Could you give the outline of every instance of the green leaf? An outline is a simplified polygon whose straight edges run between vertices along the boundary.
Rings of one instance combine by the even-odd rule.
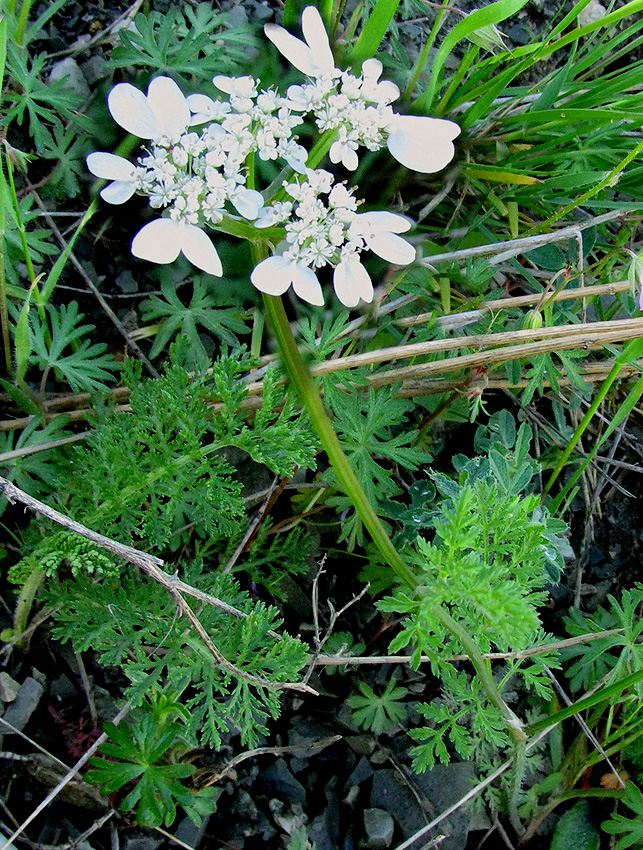
[[[377,735],[390,731],[396,724],[406,716],[406,707],[397,703],[406,696],[408,692],[406,688],[396,686],[395,681],[391,680],[382,694],[378,697],[369,686],[363,682],[357,683],[362,695],[354,695],[347,698],[346,702],[353,711],[353,721]]]
[[[247,334],[249,329],[241,318],[241,309],[232,305],[222,305],[220,296],[209,286],[204,277],[194,276],[192,297],[188,307],[181,301],[172,282],[166,279],[162,280],[161,287],[164,301],[154,295],[140,306],[144,321],[163,319],[156,332],[156,338],[149,356],[156,357],[162,352],[176,333],[183,333],[190,340],[190,358],[193,366],[202,369],[206,368],[211,359],[208,355],[196,327],[201,326],[223,342],[235,348],[239,346],[237,335]]]
[[[400,0],[378,0],[369,15],[363,28],[348,58],[348,64],[357,75],[364,60],[374,56],[380,46],[382,41],[399,5]]]
[[[470,13],[461,21],[446,35],[437,52],[433,65],[428,89],[414,102],[413,112],[418,113],[428,114],[431,108],[434,96],[440,82],[443,69],[447,59],[455,47],[460,41],[481,28],[497,24],[521,10],[528,0],[495,0],[497,1]]]
[[[643,841],[643,796],[639,788],[632,782],[627,782],[622,799],[623,804],[633,811],[635,816],[631,818],[613,812],[611,819],[602,823],[601,828],[606,832],[612,835],[620,835],[621,837],[616,844],[616,850],[624,850]]]
[[[38,283],[38,278],[31,285],[28,291],[17,322],[14,338],[16,369],[16,382],[21,385],[24,380],[31,351],[31,347],[29,335],[29,314],[31,298],[32,294]]]
[[[600,839],[599,833],[590,816],[590,803],[586,800],[581,800],[562,816],[557,826],[552,839],[550,850],[568,850],[572,847],[576,850],[598,850]]]
[[[53,369],[58,377],[65,380],[74,392],[104,392],[109,390],[105,381],[115,380],[112,372],[120,370],[120,365],[109,355],[105,354],[107,346],[103,343],[90,344],[88,340],[83,338],[88,332],[94,329],[94,325],[82,325],[83,314],[79,314],[77,302],[71,302],[68,306],[62,305],[58,308],[47,305],[51,331],[51,344],[46,343],[46,329],[37,315],[32,315],[32,325],[31,342],[32,354],[29,360],[44,370]]]

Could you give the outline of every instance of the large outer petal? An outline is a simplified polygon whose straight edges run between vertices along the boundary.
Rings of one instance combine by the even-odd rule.
[[[290,286],[292,281],[292,269],[293,263],[280,256],[273,256],[264,260],[257,265],[250,276],[250,280],[255,287],[262,292],[272,295],[278,296],[284,294]]]
[[[86,159],[86,164],[89,171],[97,177],[104,179],[122,181],[127,181],[134,180],[136,172],[136,167],[129,160],[117,155],[105,152],[93,152],[88,155]]]
[[[408,231],[413,225],[411,221],[405,217],[388,211],[376,210],[358,214],[358,221],[366,221],[371,228],[376,231],[388,231],[394,233],[402,233]]]
[[[421,116],[409,116],[395,115],[389,126],[389,135],[387,141],[387,146],[391,155],[407,168],[423,173],[437,172],[446,166],[454,157],[455,149],[452,141],[460,134],[460,127],[452,121]]]
[[[409,243],[401,237],[393,233],[383,231],[378,232],[365,240],[368,248],[383,259],[391,263],[398,265],[407,265],[415,261],[416,253],[415,248]]]
[[[313,60],[321,73],[329,73],[334,69],[335,65],[327,33],[319,11],[315,6],[307,6],[302,13],[302,29],[304,37],[312,52]]]
[[[296,68],[307,76],[313,77],[317,75],[318,69],[310,47],[278,25],[272,24],[264,24],[264,33],[286,59]]]
[[[195,266],[210,274],[218,277],[222,276],[222,265],[215,247],[205,232],[196,226],[180,221],[181,233],[181,249],[186,258]]]
[[[173,262],[178,256],[181,251],[181,223],[165,218],[152,221],[143,227],[134,238],[131,247],[131,252],[136,257],[160,264],[167,264]]]
[[[178,86],[171,78],[164,76],[153,78],[148,86],[147,100],[156,119],[160,136],[166,136],[172,141],[176,141],[189,125],[191,115],[186,99]]]
[[[119,205],[124,203],[132,197],[136,190],[134,182],[130,181],[114,181],[100,191],[100,196],[107,202],[115,205]]]
[[[130,133],[144,139],[156,138],[158,134],[158,124],[157,119],[145,95],[138,89],[127,83],[122,83],[115,86],[108,95],[108,105],[111,115],[118,124]]]
[[[359,260],[341,262],[335,269],[333,279],[334,288],[337,296],[343,305],[350,308],[357,306],[360,300],[370,303],[373,298],[373,288],[370,276]]]
[[[312,270],[302,265],[294,264],[292,275],[292,281],[293,289],[297,296],[303,300],[315,306],[324,306],[324,299],[320,284],[316,276]]]

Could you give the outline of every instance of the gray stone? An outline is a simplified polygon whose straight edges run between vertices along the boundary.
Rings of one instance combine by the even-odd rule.
[[[419,795],[426,800],[424,812],[409,786],[405,784],[396,771],[385,769],[376,771],[371,792],[371,807],[384,809],[393,817],[407,839],[426,825],[429,820],[437,816],[463,797],[472,788],[474,772],[473,764],[465,762],[456,762],[448,765],[437,765],[431,771],[409,777]],[[440,844],[440,850],[462,850],[466,846],[470,820],[468,810],[464,807],[455,811],[432,832],[425,836],[426,842],[440,834],[446,836]]]
[[[0,700],[6,703],[12,702],[16,699],[20,686],[7,672],[0,672]]]
[[[48,78],[49,85],[64,80],[64,88],[68,89],[84,101],[88,99],[91,93],[87,82],[76,60],[71,57],[68,57],[54,64]]]
[[[157,850],[164,841],[162,837],[158,838],[141,834],[135,834],[127,837],[123,844],[123,850]]]
[[[260,792],[268,797],[276,798],[285,802],[298,803],[305,809],[306,803],[306,792],[303,786],[292,774],[283,758],[279,758],[266,770],[261,773],[257,779],[257,785]]]
[[[362,756],[362,757],[350,775],[346,782],[344,787],[347,789],[353,786],[357,786],[373,775],[374,771],[371,765],[366,757]]]
[[[200,826],[197,826],[186,816],[181,820],[174,834],[174,838],[193,848],[197,848],[200,843],[203,839],[210,819],[209,815],[202,817]]]
[[[394,830],[394,821],[391,815],[387,812],[378,808],[370,808],[364,810],[363,814],[364,826],[366,837],[366,847],[376,850],[384,850],[390,846],[392,842]]]
[[[2,719],[19,731],[23,730],[37,706],[44,692],[43,686],[33,678],[27,677],[20,686],[15,699],[9,706]],[[0,724],[0,747],[5,736],[12,733],[4,724]]]

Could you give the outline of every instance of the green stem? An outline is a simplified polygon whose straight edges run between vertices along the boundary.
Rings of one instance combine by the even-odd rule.
[[[408,102],[410,99],[417,83],[421,72],[442,25],[443,19],[448,10],[449,0],[443,0],[443,7],[438,13],[430,34],[418,58],[412,77],[402,98],[402,102]]]
[[[419,582],[394,547],[382,523],[372,507],[351,466],[325,410],[314,382],[299,353],[289,325],[281,298],[275,296],[263,295],[266,313],[274,331],[283,360],[300,399],[307,412],[334,469],[342,487],[351,500],[360,518],[385,559],[400,578],[413,589],[417,588]]]
[[[543,500],[558,477],[596,412],[625,364],[635,361],[643,355],[643,340],[639,338],[632,341],[625,345],[622,352],[615,360],[613,367],[597,393],[586,413],[559,459],[543,489]],[[552,513],[556,510],[562,501],[563,495],[559,494],[550,507]],[[567,492],[569,485],[563,491]]]
[[[419,581],[395,548],[384,526],[375,512],[353,470],[324,407],[317,389],[308,369],[302,359],[291,330],[281,298],[264,294],[263,298],[266,312],[277,340],[281,356],[299,397],[309,416],[324,449],[343,489],[350,499],[357,513],[383,557],[403,582],[415,592],[419,589]],[[496,687],[487,664],[475,643],[462,626],[440,605],[431,610],[437,620],[460,642],[475,668],[483,688],[489,699],[500,711],[510,734],[516,744],[522,744],[526,739],[521,722],[505,702]],[[263,244],[254,242],[252,246],[253,259],[256,264],[264,258],[265,252]]]
[[[460,642],[474,667],[486,694],[490,701],[501,713],[511,737],[518,746],[528,740],[520,720],[502,698],[494,682],[486,662],[479,650],[475,642],[461,625],[441,605],[431,609],[431,614]]]

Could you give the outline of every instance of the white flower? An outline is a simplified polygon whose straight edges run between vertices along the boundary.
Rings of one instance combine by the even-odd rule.
[[[214,86],[225,93],[245,99],[249,98],[254,99],[257,94],[256,82],[251,76],[245,76],[234,78],[222,75],[216,75],[212,80]]]
[[[357,254],[352,252],[335,267],[333,278],[333,283],[336,295],[344,306],[351,308],[357,306],[360,299],[368,303],[372,301],[374,292],[372,283],[369,274],[361,263]]]
[[[348,170],[353,171],[357,169],[359,162],[357,154],[358,143],[350,138],[345,128],[341,126],[340,131],[340,138],[335,141],[331,146],[329,152],[329,157],[332,163],[336,164],[341,161],[342,165]]]
[[[216,101],[205,95],[196,93],[188,96],[186,101],[190,110],[193,114],[190,120],[190,125],[197,125],[205,123],[212,120],[217,121],[225,117],[230,111],[230,105],[228,102]]]
[[[372,211],[364,213],[357,214],[349,229],[349,238],[361,237],[367,248],[388,262],[398,265],[408,265],[415,260],[416,248],[396,234],[408,231],[412,225],[410,221],[402,216],[384,211]]]
[[[178,221],[166,218],[153,221],[144,226],[134,238],[131,248],[132,254],[136,257],[160,264],[167,264],[175,261],[181,252],[195,266],[214,276],[222,276],[222,266],[216,250],[207,235],[199,228],[182,220]]]
[[[87,156],[86,163],[90,172],[100,178],[114,181],[100,191],[100,195],[107,202],[113,204],[121,204],[128,200],[135,192],[138,187],[139,180],[137,167],[124,158],[110,153],[102,152],[93,152]]]
[[[407,168],[423,173],[433,173],[442,169],[453,159],[455,152],[453,141],[460,133],[460,127],[452,121],[421,116],[394,115],[388,127],[387,147],[392,156]]]
[[[256,220],[263,207],[263,196],[258,191],[240,187],[230,194],[230,200],[233,205],[240,215],[249,220]]]
[[[171,78],[162,76],[155,78],[150,82],[146,96],[138,89],[127,83],[118,84],[110,92],[108,98],[109,109],[115,121],[127,131],[143,139],[150,139],[159,144],[168,146],[177,142],[190,123],[190,110],[186,100],[176,83]]]
[[[293,66],[306,75],[313,78],[328,76],[338,76],[340,72],[335,67],[334,61],[327,34],[321,17],[316,7],[307,5],[302,14],[302,29],[305,41],[303,42],[289,33],[282,27],[272,24],[264,24],[264,32],[282,54]]]
[[[363,80],[361,88],[361,94],[366,99],[381,105],[386,105],[391,103],[399,97],[400,93],[399,89],[396,84],[390,81],[386,81],[378,82],[382,72],[382,63],[377,58],[371,58],[364,61],[362,65],[362,74]]]
[[[320,285],[315,274],[302,263],[298,263],[281,256],[272,256],[259,263],[252,272],[250,278],[254,286],[262,292],[277,296],[284,294],[291,286],[299,298],[316,306],[323,306],[324,300]]]
[[[256,228],[261,229],[276,226],[290,217],[293,206],[291,202],[273,202],[272,206],[262,208],[259,212],[254,224]]]

